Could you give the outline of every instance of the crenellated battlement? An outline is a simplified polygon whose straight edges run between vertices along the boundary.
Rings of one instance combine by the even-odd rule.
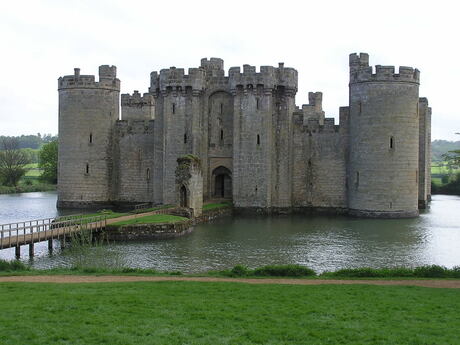
[[[141,97],[141,95],[138,90],[135,90],[132,95],[128,94],[121,94],[121,106],[138,107],[149,106],[153,106],[155,103],[155,101],[154,96],[148,93],[144,93]]]
[[[168,69],[162,69],[159,74],[157,71],[151,72],[151,84],[149,89],[150,93],[154,93],[158,91],[167,91],[180,89],[184,91],[186,87],[190,87],[194,90],[203,90],[205,87],[205,69],[201,68],[188,68],[188,74],[186,74],[183,68],[172,67]]]
[[[255,66],[247,65],[243,65],[243,72],[241,73],[240,67],[233,67],[229,69],[229,81],[230,89],[236,90],[238,87],[249,88],[254,88],[258,85],[263,85],[264,88],[273,89],[280,86],[284,87],[295,92],[297,91],[298,79],[298,72],[293,68],[285,68],[283,63],[279,63],[278,69],[272,66],[260,66],[260,72],[257,72]]]
[[[206,69],[221,70],[223,70],[224,66],[224,60],[219,58],[211,57],[210,59],[204,58],[201,59],[201,64],[200,66]]]
[[[309,97],[309,104],[302,105],[303,121],[304,125],[307,125],[309,119],[317,119],[320,125],[324,124],[325,113],[322,109],[322,92],[309,92],[308,99]]]
[[[118,91],[120,90],[120,80],[116,78],[116,66],[103,65],[99,67],[99,81],[96,81],[94,75],[80,75],[80,68],[74,68],[74,75],[67,75],[58,79],[58,90],[65,89],[79,89],[83,88],[94,89],[108,89]]]
[[[420,80],[420,71],[411,67],[400,66],[397,74],[394,66],[389,66],[375,65],[375,73],[373,73],[373,68],[369,64],[369,55],[364,53],[357,54],[350,54],[349,60],[350,72],[350,83],[373,82],[402,82],[415,83],[419,84]]]
[[[325,118],[321,121],[317,118],[309,118],[303,125],[305,131],[315,133],[332,133],[339,132],[340,126],[335,124],[335,119],[333,118]]]

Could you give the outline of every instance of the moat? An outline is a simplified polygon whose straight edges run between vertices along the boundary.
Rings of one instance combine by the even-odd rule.
[[[416,219],[386,220],[362,219],[337,216],[295,216],[248,218],[237,217],[222,219],[215,223],[198,225],[190,235],[171,240],[122,243],[99,246],[82,255],[58,250],[58,242],[53,255],[49,256],[46,244],[36,244],[36,256],[31,262],[34,268],[68,267],[80,260],[95,262],[106,259],[131,267],[153,268],[164,271],[198,272],[231,267],[237,264],[243,264],[253,267],[269,264],[297,263],[308,266],[318,271],[331,270],[348,267],[418,266],[428,264],[437,264],[449,267],[460,265],[460,197],[440,195],[435,195],[429,210]],[[56,216],[56,192],[0,195],[0,223]],[[0,259],[11,259],[14,255],[14,249],[0,250]],[[29,262],[25,248],[21,260]]]

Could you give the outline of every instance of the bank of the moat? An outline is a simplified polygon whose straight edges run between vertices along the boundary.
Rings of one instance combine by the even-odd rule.
[[[138,218],[134,218],[128,221],[109,224],[102,232],[103,237],[111,241],[128,241],[151,240],[176,238],[191,233],[195,225],[208,222],[223,217],[230,217],[233,213],[233,209],[231,205],[226,203],[220,204],[213,204],[214,208],[206,209],[206,205],[201,215],[195,217],[188,209],[182,208],[176,208],[164,209],[152,216],[143,216],[140,214]]]

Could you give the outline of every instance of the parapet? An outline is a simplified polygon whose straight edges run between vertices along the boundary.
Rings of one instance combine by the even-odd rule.
[[[116,91],[120,91],[120,80],[116,78],[116,66],[103,65],[99,67],[99,81],[96,83],[94,75],[80,75],[80,68],[74,68],[74,75],[67,75],[58,79],[58,90],[65,89],[80,89],[84,88],[91,89],[107,89]]]
[[[194,90],[203,90],[205,87],[205,70],[202,68],[188,68],[188,75],[185,73],[183,68],[172,67],[168,69],[162,69],[159,74],[157,71],[151,73],[150,93],[154,93],[158,91],[173,91],[184,90],[188,87],[190,87]]]
[[[365,53],[358,54],[354,53],[349,55],[350,75],[350,83],[375,82],[406,82],[419,84],[420,80],[420,71],[411,67],[401,66],[399,68],[399,73],[395,73],[395,66],[387,66],[375,65],[375,73],[373,73],[372,66],[369,66],[369,55]]]
[[[325,118],[324,117],[322,125],[319,120],[315,118],[311,118],[307,120],[307,121],[304,125],[307,131],[315,133],[335,133],[339,132],[340,126],[335,124],[335,119],[333,118]]]
[[[138,92],[140,91],[135,90],[132,95],[128,94],[122,94],[121,97],[121,106],[140,107],[147,106],[151,106],[155,105],[155,101],[153,96],[149,93],[145,93],[141,96],[142,95]]]
[[[202,58],[201,61],[201,67],[208,70],[223,70],[224,68],[224,60],[219,58],[212,57],[208,60],[207,58]]]
[[[151,120],[155,118],[155,100],[153,95],[146,93],[142,96],[136,89],[132,95],[126,94],[122,94],[121,97],[122,119],[125,120]]]
[[[310,119],[317,119],[320,125],[324,124],[325,113],[322,109],[322,92],[309,92],[308,99],[309,97],[309,104],[303,105],[302,104],[303,121],[304,125],[307,125]]]
[[[265,88],[272,89],[281,86],[291,90],[297,91],[298,81],[298,72],[293,68],[288,68],[284,67],[284,63],[280,63],[278,68],[271,66],[261,66],[259,74],[256,71],[256,67],[249,65],[243,65],[243,72],[241,73],[240,67],[233,67],[229,69],[229,81],[230,89],[234,90],[238,87],[249,88],[254,88],[259,85],[261,85]]]

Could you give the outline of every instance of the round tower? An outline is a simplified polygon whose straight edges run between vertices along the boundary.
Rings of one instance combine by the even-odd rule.
[[[396,218],[405,217],[413,217],[418,215],[418,162],[419,128],[418,124],[419,70],[408,67],[400,67],[397,75],[393,66],[376,66],[375,75],[369,65],[369,54],[350,54],[350,73],[349,96],[350,116],[348,180],[348,203],[350,214],[359,216]]]
[[[120,81],[116,77],[116,67],[105,65],[99,67],[99,79],[96,83],[94,75],[80,75],[80,70],[76,67],[73,75],[61,77],[58,81],[59,103],[58,195],[58,207],[80,207],[103,206],[108,205],[112,197],[112,137],[114,126],[119,117],[119,101]]]

